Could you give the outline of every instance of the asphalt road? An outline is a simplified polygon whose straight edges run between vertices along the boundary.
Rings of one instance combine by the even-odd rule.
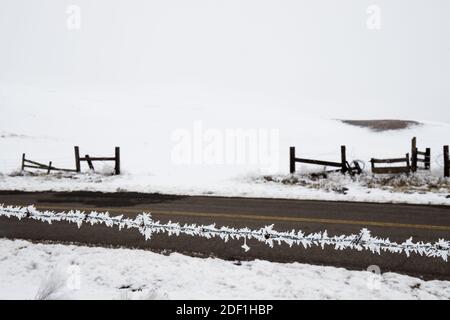
[[[365,227],[371,230],[373,235],[390,238],[395,241],[403,241],[412,236],[415,241],[421,240],[434,242],[440,238],[450,239],[450,207],[438,206],[311,201],[268,199],[162,195],[157,194],[76,192],[65,193],[45,192],[30,193],[22,192],[0,191],[0,203],[15,205],[34,205],[39,209],[50,209],[60,211],[67,211],[73,209],[108,211],[112,214],[122,214],[132,217],[144,211],[151,212],[153,217],[164,222],[169,221],[230,226],[256,228],[272,224],[276,230],[300,229],[306,232],[322,231],[326,229],[330,235],[356,233]],[[337,251],[332,248],[321,249],[316,247],[305,249],[300,246],[289,247],[285,245],[270,247],[256,241],[247,241],[251,249],[246,253],[241,247],[242,241],[230,240],[227,244],[219,239],[208,239],[185,236],[176,237],[158,234],[147,241],[135,230],[123,230],[119,232],[113,228],[83,225],[79,230],[76,225],[63,222],[51,225],[36,221],[11,219],[0,217],[0,237],[27,239],[37,241],[54,241],[150,249],[159,252],[179,252],[192,255],[217,257],[234,260],[265,259],[280,262],[296,262],[343,267],[356,270],[365,270],[372,265],[376,265],[384,272],[397,272],[420,277],[426,279],[450,279],[450,262],[445,262],[439,258],[430,258],[413,255],[408,259],[405,255],[385,253],[380,255],[351,250]]]

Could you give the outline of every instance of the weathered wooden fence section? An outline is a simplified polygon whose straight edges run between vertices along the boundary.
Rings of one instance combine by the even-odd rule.
[[[444,177],[450,177],[450,163],[449,150],[449,146],[447,145],[443,147],[444,165]]]
[[[115,163],[115,174],[118,175],[120,174],[120,149],[119,147],[115,147],[115,156],[113,157],[92,157],[87,154],[83,157],[80,157],[79,146],[74,146],[75,154],[76,172],[80,172],[81,170],[81,162],[85,160],[88,164],[88,165],[91,170],[95,170],[94,167],[93,162],[96,161],[114,161]]]
[[[372,173],[377,174],[397,174],[415,172],[419,169],[430,170],[431,166],[431,149],[427,148],[423,151],[419,151],[417,147],[417,140],[415,136],[411,142],[411,158],[408,152],[404,158],[379,159],[373,158],[370,160],[371,164]],[[26,158],[25,152],[22,156],[22,171],[28,168],[46,170],[48,175],[52,171],[81,172],[81,162],[85,161],[91,170],[95,170],[94,165],[94,161],[113,161],[115,165],[114,170],[115,174],[119,175],[121,171],[120,166],[120,147],[115,147],[115,152],[114,156],[106,157],[93,157],[87,154],[83,157],[80,156],[80,147],[74,146],[75,156],[75,169],[71,169],[59,168],[52,166],[52,160],[47,164],[40,163]],[[343,174],[348,173],[352,175],[363,173],[358,161],[353,161],[351,165],[347,160],[346,145],[341,145],[341,158],[339,162],[328,161],[313,159],[309,159],[296,157],[296,151],[295,147],[290,147],[290,174],[296,173],[296,163],[300,163],[316,165],[326,167],[333,167],[338,169],[326,171],[328,172],[337,171]],[[443,154],[444,158],[444,177],[450,177],[449,145],[445,145]],[[396,164],[403,163],[403,165],[391,166],[376,166],[379,164]],[[423,162],[423,166],[418,165]]]
[[[341,146],[341,161],[339,162],[335,162],[318,160],[301,158],[297,158],[295,152],[295,147],[290,147],[290,173],[294,173],[296,170],[296,165],[295,167],[296,162],[308,164],[319,165],[328,167],[332,167],[341,168],[336,171],[339,171],[345,174],[348,170],[347,162],[346,157],[346,148],[345,146]]]
[[[71,172],[75,172],[75,170],[71,169],[67,169],[59,168],[52,166],[52,160],[51,162],[50,160],[48,165],[27,159],[25,153],[23,153],[22,156],[22,171],[24,171],[26,167],[27,168],[39,169],[46,170],[48,175],[51,171],[60,171]]]
[[[415,136],[412,140],[411,145],[411,171],[415,172],[419,169],[428,170],[430,170],[431,166],[431,149],[426,147],[425,151],[419,151],[417,147],[417,140]],[[419,162],[423,163],[423,167],[419,167]]]
[[[115,153],[114,157],[92,157],[87,154],[83,157],[80,157],[79,146],[74,146],[75,154],[75,161],[76,169],[69,169],[59,168],[52,166],[52,161],[50,161],[48,165],[27,159],[25,153],[22,156],[22,163],[21,167],[23,172],[27,168],[47,170],[47,175],[52,171],[79,172],[81,172],[81,162],[86,161],[90,169],[94,170],[93,161],[114,161],[115,165],[115,174],[118,175],[120,174],[120,148],[115,146]]]
[[[379,174],[393,174],[406,173],[410,173],[411,169],[409,154],[406,154],[406,157],[402,158],[380,159],[371,158],[371,165],[372,173]],[[376,167],[375,164],[384,164],[401,163],[403,162],[406,164],[403,166],[394,166]]]
[[[407,153],[406,157],[398,158],[381,159],[373,158],[370,160],[371,164],[372,173],[377,174],[398,174],[414,172],[418,170],[431,170],[431,149],[426,147],[424,151],[420,151],[417,146],[417,138],[413,137],[411,141],[411,154]],[[332,171],[339,171],[343,173],[348,173],[352,175],[363,173],[358,159],[357,161],[352,161],[352,165],[347,161],[346,152],[346,148],[343,144],[341,147],[341,161],[337,162],[300,158],[296,157],[295,147],[290,147],[290,172],[292,175],[296,170],[296,162],[302,163],[332,167],[340,168]],[[450,174],[449,152],[448,146],[444,146],[444,176],[449,178]],[[381,164],[386,164],[384,165],[379,166]]]

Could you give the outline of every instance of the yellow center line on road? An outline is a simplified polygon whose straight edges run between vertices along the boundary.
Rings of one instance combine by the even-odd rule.
[[[223,218],[244,220],[257,221],[266,221],[273,222],[277,221],[286,222],[300,222],[326,224],[353,225],[365,226],[386,227],[409,229],[424,229],[431,230],[450,231],[450,226],[429,225],[417,224],[409,224],[388,222],[376,221],[351,220],[331,219],[320,218],[298,217],[272,216],[258,215],[238,214],[216,213],[197,212],[185,211],[175,211],[155,210],[140,208],[91,208],[87,207],[83,208],[77,207],[71,208],[44,205],[37,208],[44,209],[66,211],[74,210],[87,211],[107,212],[114,213],[137,213],[148,212],[155,215],[176,216],[196,217],[215,218]]]

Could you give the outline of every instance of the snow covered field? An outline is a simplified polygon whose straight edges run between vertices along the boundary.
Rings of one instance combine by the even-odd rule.
[[[334,161],[340,158],[340,145],[346,144],[349,160],[403,156],[410,151],[410,138],[417,136],[419,149],[431,147],[433,176],[442,177],[442,145],[449,144],[450,122],[450,83],[448,2],[442,1],[428,5],[419,0],[388,1],[375,6],[371,1],[347,0],[338,4],[334,0],[308,1],[286,0],[231,0],[214,3],[206,0],[143,1],[99,0],[94,3],[86,0],[69,1],[45,0],[41,3],[24,0],[3,0],[0,6],[0,110],[0,189],[39,190],[81,190],[161,192],[166,193],[338,200],[425,203],[450,205],[449,189],[405,191],[368,189],[359,182],[335,176],[330,183],[346,184],[347,194],[304,186],[262,181],[264,175],[279,176],[288,173],[289,146],[296,146],[298,156]],[[121,146],[123,175],[116,177],[96,175],[22,177],[16,175],[23,152],[30,159],[60,167],[75,168],[73,148],[80,145],[81,155],[113,155],[114,146]],[[375,132],[341,123],[338,119],[388,119],[415,120],[425,125],[399,131]],[[374,10],[382,14],[382,24],[374,29],[370,27]],[[95,163],[97,171],[107,173],[112,168]],[[300,171],[312,169],[298,166]]]
[[[377,275],[368,271],[351,271],[340,268],[315,266],[297,263],[283,264],[264,261],[236,262],[210,258],[206,259],[190,257],[179,254],[164,255],[142,250],[114,249],[55,244],[36,244],[26,241],[0,239],[0,299],[450,299],[450,281],[425,281],[412,277],[391,273]]]
[[[34,87],[2,85],[0,89],[0,103],[4,116],[0,118],[1,135],[0,140],[0,189],[70,191],[77,190],[158,192],[177,194],[266,197],[355,201],[401,202],[450,205],[448,180],[443,188],[430,191],[426,189],[398,193],[393,189],[368,189],[357,181],[337,175],[323,183],[338,183],[349,189],[345,194],[324,189],[264,181],[264,175],[286,175],[288,171],[288,147],[296,146],[298,156],[338,161],[341,143],[347,145],[349,160],[360,159],[367,162],[371,157],[399,157],[409,152],[411,136],[418,136],[418,148],[432,147],[432,176],[438,179],[442,176],[442,147],[450,133],[450,123],[427,122],[423,125],[399,131],[373,132],[368,129],[350,126],[335,120],[306,114],[298,110],[289,110],[289,117],[268,106],[248,107],[224,106],[220,108],[171,104],[140,91],[108,92],[56,88],[52,89],[38,89]],[[122,159],[122,176],[108,176],[112,165],[95,163],[98,174],[57,174],[34,176],[16,175],[20,167],[22,153],[26,153],[27,158],[45,163],[52,160],[55,167],[74,168],[73,145],[79,145],[82,155],[112,156],[116,145],[121,147]],[[243,145],[239,145],[239,137],[227,145],[220,142],[229,130],[235,133],[240,129],[248,132],[264,132],[253,140],[244,135]],[[297,165],[299,173],[321,168]],[[133,106],[131,113],[122,108],[128,105]],[[225,156],[235,155],[229,162]],[[189,156],[179,158],[179,153]],[[84,163],[83,171],[89,171]],[[237,154],[243,154],[240,160]]]

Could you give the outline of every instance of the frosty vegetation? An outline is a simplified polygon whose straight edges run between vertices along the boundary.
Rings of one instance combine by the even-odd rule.
[[[364,228],[359,234],[328,236],[327,231],[307,234],[300,230],[287,232],[273,230],[273,225],[254,230],[247,228],[233,228],[225,226],[218,228],[215,224],[209,225],[183,224],[170,222],[164,223],[152,219],[150,214],[146,213],[138,214],[135,219],[126,218],[122,215],[111,217],[108,212],[102,213],[94,211],[87,213],[76,210],[68,212],[39,211],[34,206],[24,207],[17,207],[0,205],[0,216],[9,217],[15,217],[19,219],[31,219],[49,223],[64,221],[77,224],[79,229],[83,223],[94,225],[103,224],[109,227],[117,226],[120,230],[124,228],[130,229],[135,227],[148,241],[154,233],[165,233],[170,236],[175,235],[185,235],[201,237],[208,239],[218,237],[226,242],[230,239],[244,240],[243,248],[247,251],[251,248],[247,246],[246,240],[255,239],[273,248],[274,244],[301,245],[306,249],[312,246],[319,246],[323,248],[327,246],[333,246],[337,250],[351,249],[360,251],[367,250],[373,253],[389,252],[394,253],[404,253],[409,257],[411,253],[418,254],[422,256],[440,258],[447,262],[450,252],[450,241],[440,239],[434,243],[415,242],[410,238],[401,243],[393,242],[389,240],[371,236],[370,231]]]
[[[356,186],[364,189],[368,192],[375,189],[404,193],[422,193],[429,192],[442,194],[450,197],[450,179],[420,172],[410,174],[392,175],[387,174],[383,175],[373,175],[368,173],[352,176],[343,175],[339,173],[328,173],[324,171],[316,173],[300,173],[285,175],[265,175],[252,178],[257,183],[270,183],[300,186],[308,188],[337,193],[346,194],[349,186]]]

